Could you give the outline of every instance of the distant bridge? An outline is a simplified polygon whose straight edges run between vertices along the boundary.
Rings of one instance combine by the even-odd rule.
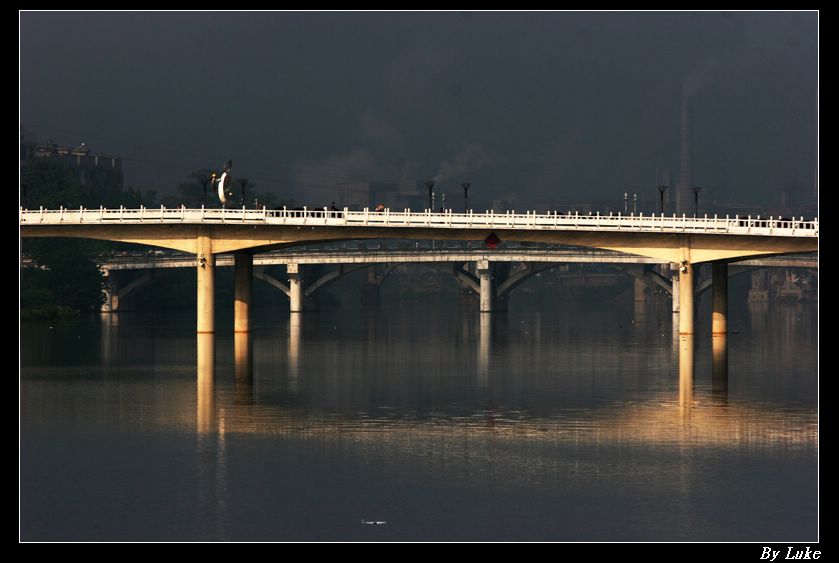
[[[480,282],[467,265],[486,263],[491,268],[502,263],[521,263],[525,267],[515,270],[494,271],[492,305],[494,310],[503,309],[507,298],[513,289],[537,274],[563,264],[601,264],[616,265],[636,279],[636,300],[643,300],[644,286],[658,287],[672,295],[671,277],[661,275],[652,265],[669,263],[657,259],[607,251],[560,247],[484,249],[466,248],[449,248],[434,250],[423,248],[345,248],[336,248],[292,249],[262,253],[253,257],[254,276],[277,288],[287,296],[291,294],[289,284],[265,271],[265,267],[292,264],[300,274],[304,265],[336,265],[335,269],[326,272],[316,279],[311,279],[299,294],[301,298],[310,296],[320,289],[347,274],[378,264],[395,266],[408,263],[453,263],[453,277],[464,287],[480,295]],[[195,256],[187,255],[151,252],[126,252],[101,256],[97,261],[109,280],[104,311],[118,311],[123,300],[155,279],[153,271],[195,266]],[[762,257],[735,262],[729,276],[745,273],[758,268],[793,267],[813,269],[819,267],[817,254]],[[124,284],[116,274],[128,270],[144,270],[147,274]],[[219,255],[216,259],[216,267],[233,267],[236,260],[233,255]],[[711,287],[710,278],[697,283],[697,296]],[[291,311],[302,310],[303,303],[291,303]]]

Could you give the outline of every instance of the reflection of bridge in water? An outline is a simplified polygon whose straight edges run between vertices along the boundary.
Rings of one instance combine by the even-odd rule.
[[[727,359],[718,352],[727,348],[722,342],[714,346],[711,387],[701,393],[695,393],[692,359],[693,343],[681,338],[678,389],[672,394],[660,393],[641,402],[629,402],[617,410],[612,403],[601,411],[596,408],[553,415],[502,409],[467,409],[456,414],[441,412],[410,416],[402,408],[394,414],[379,410],[369,413],[355,411],[320,414],[307,408],[295,408],[286,401],[273,401],[257,394],[253,378],[252,348],[249,334],[243,333],[235,338],[235,386],[222,392],[214,389],[214,372],[208,362],[198,374],[196,418],[199,432],[251,433],[291,435],[306,439],[325,439],[336,437],[353,442],[380,441],[408,446],[429,440],[458,440],[466,438],[487,438],[535,443],[565,441],[586,445],[622,444],[629,440],[636,444],[679,447],[688,444],[701,447],[786,446],[814,447],[817,432],[815,415],[790,412],[773,408],[767,403],[729,402]],[[299,318],[288,327],[286,392],[297,394],[301,377],[301,323]],[[479,340],[476,347],[478,387],[486,387],[488,371],[492,360],[489,316],[481,314]]]
[[[593,397],[590,384],[577,380],[577,346],[569,345],[560,357],[544,351],[545,333],[533,324],[530,332],[543,336],[517,341],[523,346],[515,356],[501,360],[493,349],[508,342],[509,331],[522,329],[505,324],[503,316],[476,314],[461,315],[456,331],[466,353],[473,357],[464,371],[472,376],[457,379],[460,390],[453,395],[464,399],[435,408],[421,401],[422,410],[416,410],[417,383],[413,376],[369,379],[372,401],[365,395],[348,395],[349,388],[369,388],[340,378],[343,369],[333,370],[334,361],[320,358],[341,358],[356,345],[337,340],[324,348],[322,336],[333,331],[313,317],[296,315],[277,333],[260,337],[258,367],[254,370],[254,340],[249,333],[239,333],[223,347],[231,346],[233,378],[218,380],[211,357],[202,360],[196,383],[183,378],[164,405],[149,416],[149,422],[209,434],[281,434],[302,439],[385,443],[396,448],[423,445],[430,448],[451,446],[452,452],[467,439],[533,444],[558,443],[598,446],[618,446],[623,443],[661,447],[816,447],[816,412],[791,410],[771,400],[758,402],[729,398],[727,347],[714,343],[709,374],[697,374],[702,383],[695,386],[692,342],[676,334],[676,343],[686,345],[673,378],[662,378],[663,391],[645,392],[628,400],[616,395],[617,402],[588,401]],[[568,366],[547,377],[560,377],[559,403],[518,390],[508,403],[508,389],[520,389],[520,380],[509,375],[509,366],[539,350],[533,361],[544,362],[554,357],[566,359]],[[663,359],[667,345],[661,342],[653,305],[648,304],[636,344],[659,342],[648,357]],[[153,365],[184,361],[189,354],[188,337],[170,341],[147,360]],[[800,325],[785,323],[801,316],[800,306],[787,305],[782,316],[773,316],[783,334],[800,334]],[[401,366],[415,362],[409,347],[376,351],[402,361],[387,361],[388,369],[408,374]],[[377,331],[391,324],[377,322],[378,315],[366,315],[359,336],[363,342],[375,341]],[[605,374],[627,365],[626,375],[645,373],[645,363],[630,359],[605,363]],[[105,316],[103,351],[121,328],[117,316]],[[606,350],[591,340],[583,350],[584,357],[598,357]],[[782,369],[791,369],[798,361],[793,354],[777,356]],[[424,395],[434,397],[437,385],[450,385],[445,380],[424,384]],[[119,385],[143,385],[144,378],[119,378]],[[767,317],[762,311],[752,311],[752,323],[765,324]],[[607,388],[624,377],[619,371],[601,384]],[[535,380],[525,379],[545,390],[546,380]],[[138,349],[136,357],[142,361],[148,351]],[[418,355],[427,357],[429,349],[419,348]],[[397,335],[397,340],[410,347],[409,341]],[[580,400],[592,405],[580,410]],[[357,357],[363,362],[369,349]],[[630,388],[643,389],[630,381]]]

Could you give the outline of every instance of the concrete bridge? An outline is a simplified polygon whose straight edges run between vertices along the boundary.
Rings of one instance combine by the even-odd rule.
[[[294,295],[302,300],[345,275],[365,268],[386,265],[384,275],[369,277],[367,285],[378,292],[378,286],[399,264],[420,263],[451,263],[453,278],[465,289],[481,295],[480,281],[477,270],[491,269],[491,295],[483,295],[481,303],[485,311],[504,310],[511,291],[537,274],[564,264],[604,264],[614,266],[635,278],[635,301],[645,301],[645,288],[659,288],[672,295],[674,284],[669,273],[670,263],[658,259],[610,251],[556,246],[480,249],[458,242],[437,250],[422,247],[382,248],[381,244],[366,248],[345,244],[271,251],[255,255],[253,259],[254,277],[271,285],[291,298],[290,283],[271,274],[266,267],[282,265],[298,272],[298,281],[303,288]],[[157,279],[157,272],[170,272],[177,268],[194,267],[196,259],[190,254],[150,252],[125,252],[100,256],[97,260],[108,281],[106,303],[102,306],[105,312],[119,311],[122,302],[136,291]],[[818,258],[815,254],[771,256],[742,260],[732,263],[728,273],[730,277],[763,268],[818,268]],[[233,267],[235,262],[234,255],[217,255],[215,267]],[[304,277],[304,268],[313,265],[333,265],[332,269]],[[710,278],[697,280],[696,296],[711,288]],[[120,277],[120,271],[143,271],[143,276],[129,280]],[[303,310],[303,303],[291,301],[291,312]],[[655,265],[666,265],[665,271],[661,272]],[[674,302],[674,312],[678,312],[678,298]]]
[[[370,211],[206,209],[97,209],[21,210],[19,220],[22,237],[76,237],[143,244],[193,253],[197,272],[197,333],[204,336],[214,334],[214,273],[217,254],[234,253],[235,280],[234,331],[249,332],[254,253],[316,242],[375,239],[487,241],[490,246],[495,240],[546,243],[614,251],[634,255],[638,264],[648,259],[675,264],[678,271],[678,289],[672,288],[679,301],[679,332],[692,340],[694,325],[695,265],[706,262],[713,263],[713,334],[727,334],[728,263],[745,258],[818,251],[819,219],[760,217],[708,217],[577,214],[545,213],[441,213],[386,210],[377,214]],[[477,261],[476,276],[482,297],[492,300],[493,274],[489,259]],[[292,303],[303,303],[298,262],[288,262],[289,294]],[[213,340],[199,337],[199,369],[202,362],[213,361]],[[692,362],[692,350],[679,360]]]

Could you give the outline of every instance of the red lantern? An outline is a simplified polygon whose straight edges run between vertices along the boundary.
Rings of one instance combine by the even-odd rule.
[[[489,236],[486,237],[485,241],[487,248],[492,249],[496,249],[501,240],[493,231]]]

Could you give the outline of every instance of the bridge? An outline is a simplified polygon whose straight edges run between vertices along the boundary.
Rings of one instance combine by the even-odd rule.
[[[249,332],[254,254],[307,243],[367,239],[389,239],[487,241],[490,245],[496,240],[556,244],[614,251],[657,260],[675,264],[679,273],[678,279],[679,323],[679,334],[692,337],[694,330],[694,266],[711,261],[713,274],[713,334],[727,334],[728,263],[742,258],[818,251],[819,219],[767,217],[697,217],[654,215],[612,215],[565,213],[473,213],[392,211],[309,210],[145,208],[135,209],[96,209],[20,210],[19,221],[22,237],[74,237],[143,244],[193,253],[197,272],[197,334],[214,334],[214,273],[217,254],[234,253],[235,283],[234,332]],[[482,297],[492,298],[493,273],[488,261],[479,263],[476,271]],[[289,294],[292,302],[303,303],[299,272],[289,263]],[[199,364],[212,359],[212,339],[199,338]],[[684,361],[692,362],[692,343],[690,354],[684,354]]]
[[[448,243],[446,248],[434,249],[418,246],[384,248],[378,243],[370,247],[343,243],[311,248],[293,248],[262,253],[253,257],[254,276],[276,288],[291,299],[290,284],[265,270],[271,266],[284,266],[299,273],[297,280],[304,287],[294,295],[302,300],[347,274],[381,264],[387,266],[383,276],[375,276],[375,284],[380,284],[399,264],[420,263],[451,263],[453,278],[464,288],[481,296],[480,281],[475,272],[482,269],[492,269],[492,294],[483,296],[482,304],[485,310],[504,310],[508,296],[518,286],[540,273],[564,264],[606,264],[621,269],[635,279],[635,301],[645,301],[645,288],[659,288],[672,296],[674,284],[669,274],[670,264],[658,259],[609,251],[558,246],[516,247],[516,243],[508,243],[508,247],[491,250],[474,248],[463,243]],[[170,272],[177,268],[194,267],[196,258],[188,254],[156,251],[111,253],[99,256],[96,260],[108,281],[103,312],[119,311],[122,302],[136,291],[157,279],[155,272]],[[818,268],[817,254],[771,256],[741,260],[730,264],[729,277],[753,271],[759,268]],[[312,265],[331,265],[335,267],[313,277],[303,278],[304,268]],[[236,263],[233,255],[218,255],[215,267],[232,267]],[[711,288],[711,279],[697,279],[696,296]],[[143,271],[143,276],[127,281],[118,273],[126,271]],[[291,301],[289,306],[292,312],[302,311],[303,303]],[[662,275],[656,265],[667,267]],[[674,312],[678,312],[678,298],[674,303]],[[29,265],[29,259],[24,257],[23,265]],[[516,264],[514,268],[502,266]]]

